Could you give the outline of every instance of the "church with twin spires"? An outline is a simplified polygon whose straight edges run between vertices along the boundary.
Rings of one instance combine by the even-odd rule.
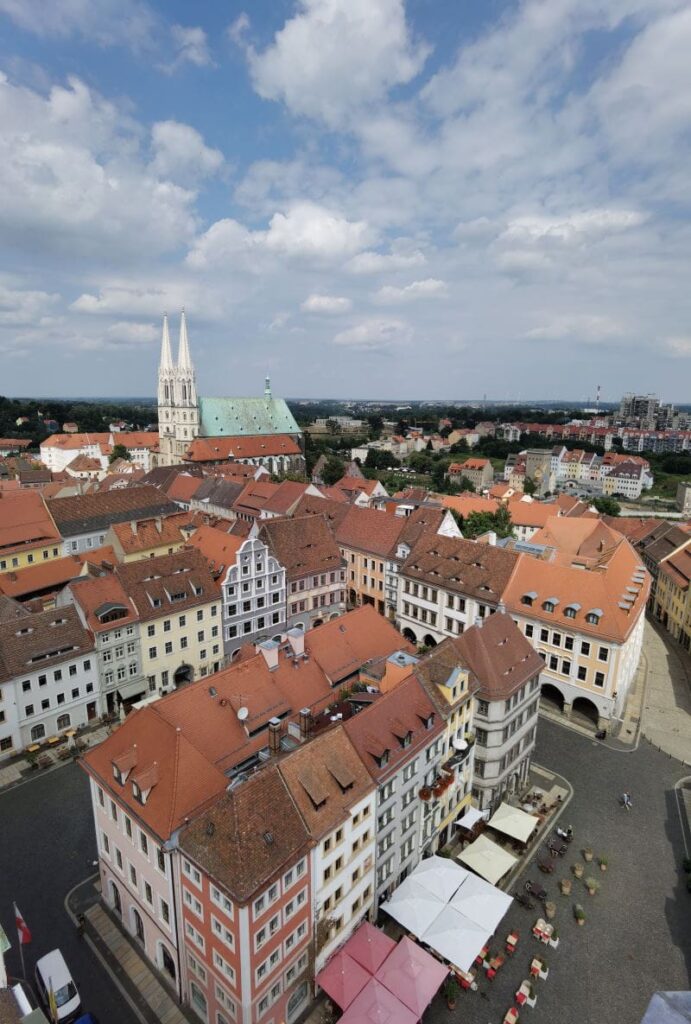
[[[177,362],[173,360],[167,314],[163,318],[161,353],[158,375],[158,394],[159,454],[157,460],[159,466],[169,466],[187,462],[260,461],[263,453],[269,458],[280,458],[283,450],[287,460],[300,450],[301,432],[285,401],[272,396],[270,380],[266,377],[263,398],[230,398],[198,397],[195,372],[190,353],[185,310],[181,314]]]

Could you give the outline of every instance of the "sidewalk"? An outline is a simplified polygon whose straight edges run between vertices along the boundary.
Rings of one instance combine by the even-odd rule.
[[[19,755],[0,766],[0,791],[30,780],[71,762],[71,757],[64,760],[57,756],[58,750],[65,749],[63,744],[52,750],[45,749],[43,752],[49,755],[53,762],[45,769],[38,769],[32,766],[30,759],[23,755]],[[78,739],[91,747],[100,743],[112,732],[112,727],[100,725],[95,728],[81,732]]]
[[[140,953],[137,947],[104,909],[101,903],[96,875],[86,880],[70,892],[66,900],[66,907],[75,922],[78,914],[83,913],[86,919],[85,938],[100,961],[111,976],[143,1024],[189,1024],[193,1018],[187,1017],[177,1001],[173,992],[159,980],[158,975]]]
[[[691,764],[691,657],[659,625],[649,620],[645,624],[644,650],[648,665],[648,683],[644,700],[642,733],[647,740],[662,751],[687,764]]]

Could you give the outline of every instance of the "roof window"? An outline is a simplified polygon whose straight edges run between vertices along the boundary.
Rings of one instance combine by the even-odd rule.
[[[601,609],[592,609],[588,611],[585,617],[587,624],[598,625],[603,613]]]
[[[537,592],[532,591],[526,593],[522,595],[521,599],[521,603],[525,605],[532,606],[534,601],[537,597]]]

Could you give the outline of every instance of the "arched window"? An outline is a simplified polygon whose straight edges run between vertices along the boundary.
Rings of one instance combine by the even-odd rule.
[[[169,398],[169,388],[168,384],[165,384],[164,389],[164,395],[166,400],[170,399]]]
[[[44,738],[45,736],[45,727],[43,724],[39,724],[32,727],[31,732],[31,740],[35,742]]]
[[[70,728],[71,722],[70,715],[66,713],[58,716],[57,721],[57,730],[60,731]]]

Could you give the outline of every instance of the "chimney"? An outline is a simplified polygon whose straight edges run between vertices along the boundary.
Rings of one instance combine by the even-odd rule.
[[[134,536],[138,535],[137,534],[137,524],[135,520],[132,520],[130,523],[131,531]]]
[[[260,643],[257,648],[262,654],[270,671],[273,671],[278,668],[279,658],[279,644],[275,641],[271,640]]]
[[[275,717],[269,721],[269,746],[270,754],[273,756],[277,755],[280,751],[281,733],[281,720]]]
[[[296,658],[303,656],[304,652],[305,639],[303,630],[292,628],[286,634],[292,649],[293,656]]]
[[[501,614],[506,614],[506,606],[504,602],[500,601],[497,606],[497,612]]]
[[[160,515],[155,517],[156,528],[159,535],[162,531],[162,518]]]
[[[306,741],[310,736],[312,728],[312,716],[309,708],[302,708],[299,713],[300,737],[301,741]]]

